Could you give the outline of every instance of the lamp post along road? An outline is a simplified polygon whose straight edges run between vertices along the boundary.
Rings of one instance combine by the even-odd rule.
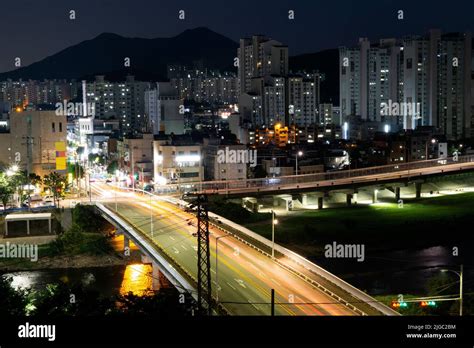
[[[460,292],[459,299],[459,315],[462,316],[463,314],[463,307],[462,309],[463,301],[463,265],[461,265],[460,268],[460,272],[454,271],[455,270],[446,269],[440,270],[443,272],[451,272],[457,275],[460,279],[459,281],[460,283],[459,294]]]
[[[92,203],[92,195],[91,184],[91,180],[90,176],[91,174],[89,170],[88,174],[88,178],[89,192],[89,202]]]
[[[431,141],[431,144],[435,144],[436,143],[436,139],[432,138],[433,139],[429,139],[426,141],[425,148],[425,160],[428,160],[429,158],[428,145]]]
[[[302,151],[298,151],[296,155],[296,166],[295,173],[297,177],[298,174],[298,157],[302,156],[303,154],[303,152]]]
[[[150,194],[150,230],[152,240],[153,238],[153,213],[152,200],[153,196],[154,195]]]
[[[273,210],[271,211],[272,215],[272,259],[274,259],[274,254],[275,236],[275,225],[278,224],[278,220],[276,219],[275,218],[275,214]]]
[[[216,254],[215,258],[216,284],[216,305],[218,304],[219,298],[219,293],[218,274],[218,243],[219,239],[229,237],[231,237],[231,235],[222,235],[224,236],[220,236],[216,237]]]

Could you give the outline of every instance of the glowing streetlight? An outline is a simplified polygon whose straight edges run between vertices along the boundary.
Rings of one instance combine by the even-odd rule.
[[[272,259],[274,259],[274,248],[275,240],[274,236],[275,230],[275,225],[277,225],[279,220],[275,219],[275,214],[273,210],[272,211],[272,244]]]
[[[216,303],[218,303],[219,299],[219,293],[218,274],[218,241],[223,238],[230,237],[232,236],[230,235],[224,235],[216,237],[215,247],[216,247],[215,263],[216,277],[216,286],[217,284],[216,291]]]
[[[296,175],[298,175],[298,157],[300,157],[304,154],[303,153],[302,151],[298,151],[296,157]]]
[[[6,175],[10,177],[16,175],[19,170],[19,169],[18,165],[14,164],[16,165],[12,165],[6,172]]]
[[[430,159],[427,157],[429,156],[428,149],[428,145],[430,142],[434,145],[437,141],[437,139],[433,138],[426,141],[425,148],[425,160],[426,160]]]

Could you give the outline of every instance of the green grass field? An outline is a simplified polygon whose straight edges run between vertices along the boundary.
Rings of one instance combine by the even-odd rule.
[[[340,243],[364,243],[368,249],[388,250],[399,248],[406,248],[437,245],[441,243],[460,241],[473,238],[472,227],[474,223],[474,192],[461,194],[414,200],[405,200],[402,209],[395,203],[381,203],[369,206],[358,206],[302,212],[298,215],[278,217],[279,222],[276,227],[275,238],[279,243],[301,247],[298,249],[311,248],[321,249],[323,245],[336,241]],[[271,219],[264,221],[244,224],[249,228],[267,238],[271,238]]]

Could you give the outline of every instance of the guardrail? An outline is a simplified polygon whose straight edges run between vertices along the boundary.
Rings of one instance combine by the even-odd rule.
[[[394,311],[387,307],[378,303],[375,299],[336,276],[306,259],[300,255],[275,243],[274,247],[275,251],[309,271],[325,279],[334,284],[354,297],[370,305],[377,310],[387,315],[399,315],[399,313]],[[290,271],[301,278],[329,295],[352,310],[365,316],[367,314],[332,291],[328,289],[315,280],[309,277],[303,273],[275,258],[274,261],[284,268]],[[271,241],[240,225],[237,230],[245,234],[249,237],[258,241],[271,249]],[[271,254],[255,246],[251,243],[213,222],[212,225],[224,232],[232,235],[237,239],[268,257],[271,258]],[[233,224],[233,222],[213,213],[209,213],[210,216],[215,218],[227,225]]]
[[[182,293],[187,292],[193,296],[197,301],[196,289],[176,270],[174,266],[169,263],[165,258],[161,256],[147,240],[138,233],[123,219],[100,203],[96,202],[95,204],[102,214],[105,214],[109,221],[124,230],[133,241],[137,245],[149,255],[157,264],[168,280]]]
[[[269,178],[265,178],[238,180],[216,181],[212,181],[189,183],[177,185],[166,185],[162,187],[176,187],[177,191],[215,192],[214,193],[237,191],[240,190],[256,191],[263,189],[277,188],[286,185],[295,185],[313,183],[343,179],[358,178],[366,176],[402,172],[408,172],[408,177],[410,177],[410,171],[414,170],[430,168],[437,168],[449,165],[474,162],[474,155],[447,158],[395,164],[373,167],[333,172],[285,176]],[[157,186],[157,191],[163,186]]]
[[[106,214],[109,219],[114,220],[110,222],[120,225],[119,226],[125,229],[130,236],[134,243],[147,252],[153,259],[155,255],[158,258],[157,263],[160,269],[165,275],[168,280],[181,292],[186,291],[192,295],[195,300],[197,300],[197,292],[194,286],[193,286],[182,277],[173,265],[172,265],[160,255],[156,251],[148,242],[145,238],[136,233],[132,226],[131,226],[123,219],[102,204],[96,202],[95,206],[100,209],[103,214]],[[165,254],[167,258],[171,259],[184,274],[197,284],[197,280],[195,276],[182,267],[173,256],[161,250]],[[230,315],[229,310],[222,304],[218,302],[217,306],[220,314]],[[154,197],[158,197],[151,193],[143,190],[135,189],[136,190]],[[172,271],[167,270],[169,266]],[[177,273],[178,277],[172,275]],[[155,251],[154,255],[150,250]],[[129,191],[133,189],[125,189]],[[168,263],[168,267],[164,264]],[[185,287],[183,289],[179,286]]]
[[[358,289],[331,273],[294,252],[286,248],[275,243],[274,247],[275,251],[312,273],[323,278],[337,286],[355,298],[361,300],[380,312],[386,315],[400,315],[399,313],[384,305],[376,301],[374,298]],[[332,291],[328,289],[315,280],[287,264],[275,258],[274,261],[281,266],[330,296],[339,302],[360,315],[367,316],[367,313],[361,310]],[[209,212],[209,216],[220,221],[228,226],[241,232],[249,238],[254,240],[270,248],[272,244],[269,240],[248,229],[214,213]],[[217,224],[210,221],[211,225],[228,234],[232,235],[233,237],[271,259],[270,254],[240,236]],[[159,200],[165,201],[172,204],[181,207],[186,207],[188,203],[180,199],[168,197],[162,197],[140,189],[122,188],[127,191],[137,191],[155,197]],[[225,307],[221,307],[226,311]]]
[[[358,289],[331,273],[294,252],[275,243],[274,247],[275,251],[309,271],[321,277],[334,284],[354,297],[368,304],[380,312],[386,315],[400,315],[399,313],[384,305],[377,302],[374,298]],[[303,273],[275,258],[274,261],[284,268],[326,293],[339,302],[354,311],[364,316],[368,315],[367,314],[338,295]],[[209,216],[220,221],[224,224],[241,232],[249,237],[270,248],[272,245],[271,241],[252,231],[225,218],[211,212],[209,212]],[[270,254],[241,237],[216,223],[210,222],[211,225],[230,235],[264,255],[272,259]],[[159,198],[179,206],[186,206],[188,202],[173,198],[165,198],[161,197]]]

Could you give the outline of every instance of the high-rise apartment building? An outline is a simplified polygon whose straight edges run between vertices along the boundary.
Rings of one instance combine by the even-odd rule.
[[[245,38],[240,40],[240,47],[238,48],[239,68],[240,92],[239,104],[242,116],[247,119],[255,125],[263,125],[267,126],[272,124],[279,123],[288,124],[288,118],[287,80],[288,72],[288,47],[275,40],[269,39],[262,36],[254,36],[251,38]]]
[[[320,102],[320,74],[300,74],[298,75],[293,75],[288,77],[288,92],[289,114],[289,123],[293,125],[294,124],[300,127],[309,126],[316,123],[318,118],[318,106]]]
[[[213,71],[193,69],[186,69],[180,66],[171,66],[168,72],[172,86],[176,89],[178,96],[182,99],[199,102],[203,102],[218,105],[234,104],[238,102],[239,88],[239,79],[232,73],[222,73],[217,71]]]
[[[115,118],[119,119],[123,133],[132,136],[146,132],[148,124],[145,115],[145,90],[149,89],[149,82],[135,81],[134,76],[127,76],[126,81],[117,83],[106,81],[104,76],[97,76],[95,81],[87,84],[87,103],[94,103],[95,117],[100,119]]]
[[[145,113],[150,124],[150,128],[155,135],[161,132],[168,134],[172,133],[177,135],[184,133],[184,112],[183,101],[178,95],[177,91],[170,82],[157,82],[154,89],[147,90],[145,93]]]
[[[75,81],[57,80],[40,80],[16,81],[9,80],[0,82],[0,102],[7,102],[13,107],[24,107],[28,105],[55,104],[59,102],[68,101],[77,97],[78,95],[78,88],[80,88],[80,83]]]
[[[340,47],[340,99],[341,115],[343,119],[353,116],[358,116],[367,121],[375,121],[385,125],[394,125],[409,129],[414,129],[420,126],[433,126],[440,129],[448,139],[457,139],[471,136],[472,123],[471,100],[471,77],[472,37],[470,33],[457,33],[443,34],[438,30],[431,30],[426,36],[412,36],[397,40],[393,39],[383,40],[376,44],[372,44],[366,39],[360,39],[358,46],[352,48]]]

